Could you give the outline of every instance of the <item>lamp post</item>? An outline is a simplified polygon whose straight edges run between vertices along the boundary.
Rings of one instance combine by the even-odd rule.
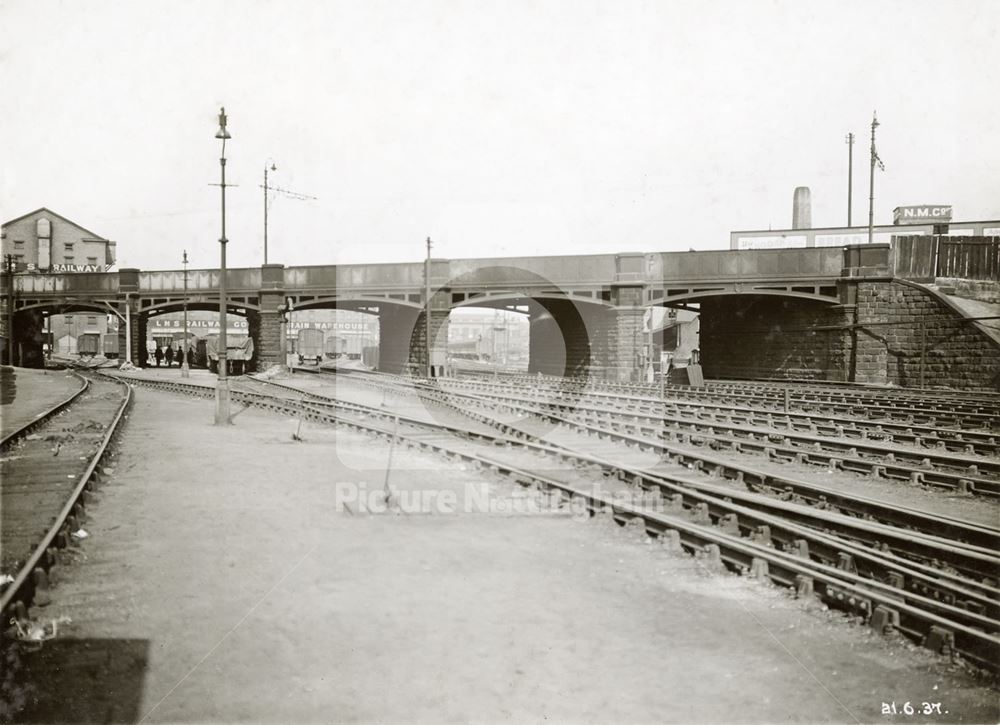
[[[227,242],[225,228],[225,191],[226,187],[225,178],[225,141],[231,137],[226,128],[227,117],[223,106],[219,115],[219,129],[214,137],[222,140],[222,149],[220,159],[221,183],[221,218],[219,291],[220,295],[220,329],[218,341],[218,373],[216,393],[215,425],[230,425],[230,400],[227,375],[227,334],[226,263],[226,246]]]
[[[188,260],[186,250],[183,250],[183,278],[184,292],[183,315],[183,338],[181,354],[182,358],[181,369],[181,377],[190,377],[190,371],[188,361],[188,348],[189,344],[188,335],[187,302],[187,297],[188,279],[187,270]]]

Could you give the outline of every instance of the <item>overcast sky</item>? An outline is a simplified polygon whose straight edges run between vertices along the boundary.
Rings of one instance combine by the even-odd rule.
[[[228,176],[229,265],[259,265],[263,256],[263,166],[270,157],[279,168],[270,179],[277,186],[317,197],[314,202],[275,196],[270,210],[269,261],[290,264],[413,261],[423,258],[425,236],[435,239],[435,256],[500,256],[726,248],[730,230],[790,227],[794,186],[811,186],[815,227],[846,223],[848,132],[855,132],[854,223],[867,223],[869,123],[878,109],[877,146],[887,170],[876,174],[875,223],[890,223],[895,205],[953,203],[956,220],[1000,219],[1000,2],[979,2],[629,1],[371,2],[278,1],[270,2],[123,2],[0,0],[0,22],[6,30],[0,52],[2,179],[0,215],[4,221],[45,206],[118,243],[120,266],[177,268],[184,247],[197,267],[218,265],[219,214],[217,112],[224,103],[229,117]]]

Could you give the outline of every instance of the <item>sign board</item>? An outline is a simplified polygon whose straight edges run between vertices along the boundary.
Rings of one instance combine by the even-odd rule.
[[[948,223],[952,217],[952,205],[920,205],[918,206],[905,206],[894,208],[894,225],[938,223]]]
[[[58,264],[52,265],[50,269],[46,269],[44,265],[40,262],[37,266],[34,262],[17,262],[14,269],[19,272],[40,272],[63,273],[71,273],[92,272],[102,273],[111,271],[113,264],[102,265],[96,264]]]
[[[85,272],[105,272],[109,271],[113,265],[85,264],[53,264],[51,271],[54,272],[64,273]]]
[[[737,238],[738,249],[769,249],[792,248],[801,248],[806,246],[806,235],[774,235],[772,236],[742,236]]]
[[[179,330],[183,328],[183,320],[177,319],[159,319],[155,318],[150,321],[149,327],[157,329],[166,329]],[[208,320],[202,319],[188,319],[187,326],[189,330],[204,329],[213,329],[218,330],[219,326],[219,319]],[[244,319],[238,319],[233,321],[229,321],[226,328],[248,328],[248,321]]]

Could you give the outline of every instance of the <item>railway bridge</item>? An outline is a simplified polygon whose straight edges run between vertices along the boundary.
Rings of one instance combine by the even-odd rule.
[[[995,340],[922,282],[933,281],[935,272],[926,270],[927,240],[895,237],[893,243],[841,247],[493,258],[441,259],[413,263],[292,266],[277,264],[227,270],[227,311],[247,318],[259,368],[280,361],[281,322],[290,302],[294,309],[348,309],[379,316],[381,369],[395,372],[444,360],[449,311],[468,306],[513,309],[530,316],[530,371],[628,381],[638,376],[648,338],[643,326],[646,309],[655,305],[699,310],[702,360],[707,377],[777,376],[912,385],[924,377],[955,386],[995,387],[1000,377],[1000,351]],[[44,315],[85,311],[115,314],[131,323],[120,327],[120,350],[129,345],[137,361],[150,317],[182,309],[219,310],[219,270],[181,270],[149,271],[129,268],[107,273],[14,274],[15,345],[25,365],[40,364]]]

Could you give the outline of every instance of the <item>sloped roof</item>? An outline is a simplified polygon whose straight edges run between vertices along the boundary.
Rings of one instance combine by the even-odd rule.
[[[106,242],[110,240],[83,227],[79,224],[45,207],[40,208],[11,220],[4,222],[2,226],[4,227],[40,213],[44,212],[65,222],[74,226],[90,235],[92,239]]]

